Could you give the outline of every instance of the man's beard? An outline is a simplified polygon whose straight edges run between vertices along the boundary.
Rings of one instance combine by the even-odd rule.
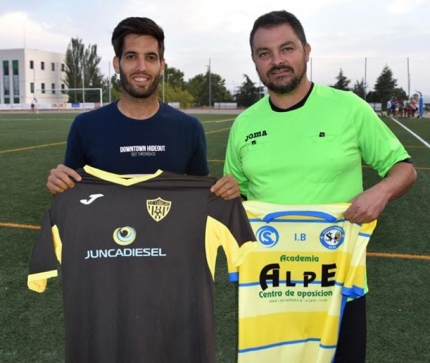
[[[265,78],[261,76],[260,72],[256,71],[259,75],[261,82],[270,90],[277,94],[286,94],[290,93],[295,90],[302,80],[307,70],[307,66],[305,62],[304,64],[303,71],[296,75],[294,70],[291,66],[281,65],[272,67],[267,73]],[[284,84],[278,85],[273,82],[269,80],[270,73],[274,71],[278,71],[279,70],[284,70],[288,71],[293,75],[293,79],[291,79],[288,83]]]
[[[120,69],[120,81],[123,89],[131,96],[135,98],[147,98],[149,97],[157,91],[159,82],[162,74],[158,74],[149,85],[145,90],[145,88],[133,87],[128,80],[126,76],[123,72],[121,68]]]

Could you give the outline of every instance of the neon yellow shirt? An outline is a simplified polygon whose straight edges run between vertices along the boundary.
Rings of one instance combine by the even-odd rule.
[[[271,109],[267,96],[246,110],[235,120],[230,133],[224,169],[224,174],[232,174],[235,179],[239,181],[241,193],[249,199],[273,203],[304,204],[346,203],[363,191],[362,180],[362,161],[376,169],[382,178],[394,164],[410,157],[396,137],[380,119],[368,104],[351,92],[346,92],[315,84],[304,106],[285,112],[276,112]]]

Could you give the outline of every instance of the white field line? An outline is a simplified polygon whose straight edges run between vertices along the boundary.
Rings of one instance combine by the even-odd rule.
[[[391,119],[403,128],[420,141],[428,148],[430,149],[430,144],[423,139],[418,135],[408,128],[401,123],[397,120],[395,118],[391,117]]]
[[[222,123],[232,121],[234,121],[234,119],[230,118],[231,119],[226,119],[214,121],[217,123]]]

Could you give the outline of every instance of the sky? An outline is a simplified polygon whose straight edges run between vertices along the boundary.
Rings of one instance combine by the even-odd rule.
[[[233,0],[130,0],[114,1],[110,0],[72,1],[44,0],[37,1],[21,0],[0,0],[0,49],[26,48],[65,53],[71,38],[80,38],[86,46],[96,44],[101,61],[100,68],[106,77],[113,75],[112,60],[114,54],[110,41],[113,30],[120,21],[131,16],[149,17],[161,26],[165,33],[165,57],[167,65],[183,71],[185,82],[199,74],[206,73],[210,64],[211,72],[219,74],[225,81],[226,86],[231,92],[243,83],[245,74],[259,86],[259,79],[250,55],[249,34],[254,22],[259,16],[274,10],[286,10],[296,15],[304,27],[308,41],[312,49],[308,66],[308,76],[313,82],[329,85],[334,84],[341,68],[346,77],[351,80],[351,87],[358,81],[365,80],[369,90],[373,89],[375,82],[385,65],[389,66],[398,85],[411,95],[417,90],[424,94],[427,102],[430,98],[430,6],[430,0],[312,0],[291,1]]]

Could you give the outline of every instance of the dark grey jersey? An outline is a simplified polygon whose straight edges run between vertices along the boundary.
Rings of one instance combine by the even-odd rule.
[[[166,363],[215,363],[215,337],[213,303],[213,279],[218,246],[222,246],[230,263],[239,265],[256,243],[247,243],[255,239],[242,205],[239,199],[226,201],[210,192],[214,178],[185,176],[162,172],[147,176],[127,178],[86,167],[80,174],[83,179],[73,188],[56,196],[50,209],[44,217],[41,234],[33,250],[28,281],[29,288],[40,292],[44,291],[47,278],[57,275],[57,258],[61,263],[66,333],[66,363],[133,363],[137,362]]]

